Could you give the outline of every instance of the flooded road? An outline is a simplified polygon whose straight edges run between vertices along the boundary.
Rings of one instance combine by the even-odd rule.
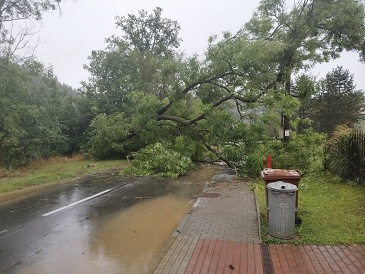
[[[180,221],[193,205],[194,200],[202,191],[205,183],[211,179],[217,171],[217,167],[206,166],[193,171],[187,176],[171,181],[153,178],[143,178],[133,179],[102,177],[96,176],[75,184],[58,187],[27,199],[26,201],[6,204],[0,207],[0,273],[148,273],[153,271],[169,246],[172,234]],[[112,189],[101,195],[81,203],[76,202],[106,190]],[[56,212],[46,216],[41,216],[54,211]],[[63,206],[64,210],[56,211]],[[76,206],[66,207],[71,204]]]

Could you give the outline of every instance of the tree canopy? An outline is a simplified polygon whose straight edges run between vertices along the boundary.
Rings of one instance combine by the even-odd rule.
[[[105,50],[94,52],[90,58],[90,64],[87,68],[91,74],[90,82],[84,84],[83,93],[94,106],[94,119],[107,119],[111,122],[105,131],[110,131],[112,123],[123,125],[123,131],[115,135],[110,144],[115,143],[121,149],[116,154],[125,155],[138,151],[149,144],[164,140],[173,147],[178,136],[187,136],[189,140],[201,145],[208,151],[231,166],[239,166],[246,163],[250,154],[263,140],[277,136],[281,113],[288,117],[293,116],[299,105],[298,93],[304,94],[306,85],[298,83],[298,89],[293,89],[292,75],[301,70],[308,70],[318,63],[337,58],[343,50],[356,50],[363,58],[365,33],[364,26],[364,7],[356,1],[343,0],[339,1],[313,1],[305,0],[297,2],[292,6],[286,5],[286,1],[272,0],[263,0],[251,19],[239,32],[234,34],[227,32],[221,41],[211,38],[204,58],[190,57],[170,53],[171,40],[168,35],[157,43],[164,42],[163,46],[154,47],[156,39],[152,34],[159,34],[163,28],[170,33],[171,28],[176,30],[174,41],[179,41],[176,22],[161,18],[162,9],[156,8],[150,16],[144,11],[139,12],[139,16],[117,17],[117,25],[124,31],[121,37],[114,36],[106,41],[110,43]],[[94,143],[103,136],[100,132],[90,136]],[[98,113],[108,116],[97,117]],[[94,130],[101,129],[94,124]],[[167,52],[162,55],[160,48]],[[154,25],[149,22],[159,22]]]
[[[311,68],[318,62],[326,62],[333,58],[337,58],[343,50],[353,50],[358,52],[363,61],[365,56],[365,48],[364,5],[358,1],[348,0],[329,1],[325,0],[305,0],[295,1],[292,6],[283,0],[263,0],[251,20],[247,23],[242,31],[246,33],[251,39],[277,41],[283,43],[284,47],[282,54],[278,56],[279,62],[279,80],[287,74],[303,69],[307,69]]]
[[[311,113],[309,116],[314,122],[314,126],[317,131],[330,134],[335,130],[336,126],[343,125],[352,125],[358,120],[360,108],[364,106],[364,95],[362,91],[356,89],[354,84],[353,75],[347,70],[340,66],[338,66],[326,75],[324,79],[320,81],[320,91],[311,100]]]
[[[2,58],[11,59],[16,62],[19,62],[19,57],[17,61],[14,59],[18,50],[25,48],[35,33],[35,27],[31,24],[27,24],[32,20],[41,21],[43,13],[52,10],[56,10],[59,6],[62,0],[19,0],[15,1],[9,0],[0,0],[0,54]],[[27,22],[20,26],[19,27],[19,22]],[[26,56],[30,58],[34,56]]]
[[[232,167],[239,168],[247,173],[256,174],[262,169],[267,154],[275,155],[281,164],[294,163],[299,165],[291,168],[311,169],[314,163],[319,166],[323,136],[306,127],[295,130],[308,114],[303,107],[310,100],[333,90],[333,81],[340,73],[317,85],[314,78],[307,74],[314,65],[338,57],[343,50],[356,51],[364,61],[365,22],[364,5],[355,0],[319,1],[301,0],[291,4],[281,0],[262,0],[252,18],[236,33],[225,32],[221,41],[213,36],[208,41],[208,48],[204,56],[186,56],[179,51],[179,22],[162,17],[162,8],[156,7],[152,13],[142,10],[138,14],[116,17],[116,25],[121,32],[106,39],[107,45],[105,49],[92,52],[85,68],[90,74],[89,80],[84,82],[78,96],[68,97],[62,93],[62,89],[51,70],[32,60],[16,64],[11,62],[12,74],[10,78],[3,72],[0,82],[2,89],[0,128],[1,157],[27,149],[33,158],[50,155],[76,152],[81,146],[84,152],[100,159],[125,157],[134,158],[134,171],[141,169],[155,173],[179,175],[190,166],[191,160],[222,160]],[[284,128],[290,123],[294,131],[290,145],[284,146],[278,137],[284,122]],[[54,9],[59,1],[33,2],[28,3],[48,3],[43,9]],[[169,156],[174,163],[167,165]],[[33,19],[42,19],[35,14]],[[41,144],[46,148],[38,150]]]
[[[34,19],[38,20],[42,19],[42,14],[49,10],[55,10],[61,2],[61,0],[19,0],[15,1],[7,0],[0,0],[0,27],[3,27],[4,22],[14,21],[28,19]]]
[[[24,0],[16,1],[0,0],[0,166],[10,168],[18,167],[29,163],[34,159],[75,152],[79,148],[75,144],[80,138],[74,136],[81,133],[74,129],[77,124],[77,110],[70,94],[74,93],[71,88],[60,84],[53,72],[52,67],[47,67],[33,58],[32,54],[23,58],[17,58],[18,52],[28,41],[32,33],[27,24],[19,28],[19,33],[15,32],[12,23],[33,20],[41,20],[44,12],[57,9],[61,0]]]
[[[7,71],[0,72],[0,162],[2,166],[11,167],[17,167],[29,163],[35,159],[63,154],[69,151],[71,145],[68,140],[69,136],[67,134],[69,124],[68,119],[75,119],[75,116],[71,117],[67,115],[70,110],[68,107],[66,90],[58,85],[57,79],[54,75],[52,69],[44,67],[42,64],[35,61],[30,61],[22,66],[10,63],[7,67]]]
[[[180,46],[181,39],[177,37],[181,28],[177,21],[161,17],[163,9],[157,6],[150,15],[144,10],[139,11],[138,18],[136,15],[130,14],[126,17],[116,17],[116,24],[123,32],[121,38],[114,36],[108,39],[112,43],[118,44],[121,42],[127,44],[130,49],[135,50],[141,53],[149,52],[160,57],[166,58],[174,53],[174,50]]]

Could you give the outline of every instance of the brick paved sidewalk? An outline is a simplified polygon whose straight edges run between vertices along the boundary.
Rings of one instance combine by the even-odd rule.
[[[361,274],[365,273],[365,246],[354,245],[350,246],[333,246],[297,245],[270,245],[270,252],[275,273],[281,274],[298,273],[328,273]]]
[[[262,273],[259,230],[256,202],[253,193],[247,184],[236,181],[227,181],[217,182],[216,185],[206,189],[203,194],[196,202],[190,213],[185,216],[173,235],[176,239],[172,246],[163,259],[154,273],[226,273],[232,273],[233,269],[236,273],[245,273],[243,272],[237,272],[240,264],[245,265],[250,265],[250,273]],[[231,264],[234,269],[228,268]]]
[[[206,189],[199,199],[198,199],[193,208],[191,214],[187,214],[177,229],[180,235],[193,236],[197,236],[201,238],[218,239],[236,241],[253,242],[258,243],[260,242],[257,210],[253,192],[249,189],[248,185],[240,182],[232,182],[228,183],[221,183],[211,188]]]
[[[295,273],[353,273],[365,274],[365,246],[321,246],[269,245],[261,243],[259,226],[255,196],[246,183],[228,180],[218,181],[214,187],[207,188],[195,204],[190,213],[185,216],[173,235],[175,241],[158,266],[154,274],[230,273],[269,274],[274,273],[278,274]]]

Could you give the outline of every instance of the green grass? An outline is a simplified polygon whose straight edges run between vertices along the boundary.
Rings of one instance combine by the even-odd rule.
[[[37,186],[47,184],[56,183],[84,175],[88,174],[101,172],[107,170],[114,169],[118,169],[120,170],[127,165],[126,161],[117,160],[103,161],[85,160],[80,157],[69,158],[63,157],[58,157],[50,159],[38,161],[25,168],[9,171],[0,169],[0,193],[11,192],[9,191],[20,190],[32,186]]]
[[[365,244],[365,188],[353,184],[347,183],[338,178],[326,173],[314,176],[303,177],[299,184],[298,216],[302,219],[302,225],[296,228],[298,237],[294,238],[291,242],[299,244]],[[260,208],[262,235],[263,241],[267,243],[276,242],[289,242],[287,241],[278,240],[268,236],[267,214],[266,210],[264,184],[263,180],[259,181],[255,181],[252,185],[256,193]]]

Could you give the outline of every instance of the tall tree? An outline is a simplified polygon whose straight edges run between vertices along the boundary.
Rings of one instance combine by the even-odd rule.
[[[245,26],[244,32],[252,39],[257,40],[262,40],[277,41],[283,43],[283,50],[278,56],[277,65],[277,83],[283,85],[286,90],[286,94],[291,95],[291,78],[292,74],[302,69],[310,69],[317,63],[325,62],[338,57],[343,50],[353,51],[358,51],[362,60],[365,60],[365,30],[364,23],[365,15],[364,6],[361,2],[354,0],[339,0],[335,1],[319,0],[302,0],[288,3],[286,0],[263,0],[251,20]],[[284,114],[284,131],[288,130],[289,124],[289,117]]]
[[[121,37],[113,36],[107,39],[108,45],[105,50],[93,51],[89,58],[90,64],[84,66],[90,73],[91,76],[88,83],[83,84],[82,92],[85,98],[92,107],[90,117],[94,117],[98,113],[112,114],[116,112],[133,112],[133,107],[130,102],[129,94],[136,91],[146,94],[154,94],[162,99],[165,95],[164,93],[168,87],[168,82],[169,74],[174,73],[176,64],[174,58],[178,58],[175,50],[179,45],[180,40],[178,34],[180,27],[177,22],[169,19],[162,18],[162,8],[156,8],[152,14],[149,14],[143,10],[139,12],[139,16],[129,15],[126,17],[117,17],[117,26],[123,31]]]
[[[62,127],[58,118],[60,102],[59,91],[55,86],[57,82],[51,69],[47,69],[33,59],[32,48],[29,53],[25,48],[34,35],[33,20],[41,21],[43,13],[58,8],[62,0],[0,0],[0,163],[9,167],[27,163],[32,159],[61,152],[63,140]],[[18,56],[21,49],[23,56]]]
[[[22,66],[10,63],[7,71],[0,75],[0,90],[1,94],[0,105],[0,165],[7,167],[15,167],[26,164],[33,160],[38,158],[61,154],[67,150],[66,136],[64,132],[64,124],[62,118],[64,94],[58,89],[57,80],[53,73],[51,68],[46,68],[41,64],[34,61],[28,62]]]
[[[139,11],[139,16],[130,14],[126,17],[116,17],[116,24],[123,32],[121,38],[113,37],[109,40],[117,43],[121,41],[129,46],[132,50],[136,50],[139,52],[149,52],[160,57],[166,58],[172,55],[180,45],[181,40],[178,36],[181,29],[177,21],[165,18],[162,17],[162,8],[156,7],[151,15],[144,10]]]
[[[116,117],[124,124],[120,134],[111,133],[103,136],[113,137],[116,142],[136,143],[144,139],[146,143],[153,142],[157,139],[174,140],[175,136],[183,135],[200,144],[230,165],[239,165],[246,162],[248,155],[257,148],[259,143],[267,138],[268,129],[279,122],[278,117],[282,111],[286,116],[293,115],[299,103],[290,90],[292,74],[304,68],[310,68],[313,64],[334,58],[344,49],[361,51],[365,35],[362,25],[364,21],[364,8],[355,1],[344,0],[334,1],[301,1],[287,11],[283,1],[273,0],[263,0],[251,21],[237,34],[225,33],[221,42],[211,38],[204,58],[177,56],[169,58],[157,55],[159,62],[159,69],[153,74],[154,88],[135,89],[125,96],[130,108],[149,111],[138,111],[136,116],[133,112]],[[99,71],[91,76],[98,80],[101,74],[107,84],[115,85],[119,90],[133,85],[139,70],[120,71],[116,70],[110,72],[104,57],[94,63]],[[121,38],[118,45],[124,45],[128,49],[118,53],[118,48],[113,48],[113,54],[124,54],[130,56],[131,52],[144,56],[147,52],[131,46]],[[103,93],[107,94],[108,90],[92,83],[86,91],[99,101],[97,97]],[[114,117],[102,117],[95,125],[115,122]],[[139,58],[128,59],[131,65]],[[341,22],[346,14],[349,21]],[[106,56],[112,56],[107,51]],[[106,131],[110,127],[103,127]],[[149,51],[155,58],[155,54]]]
[[[272,88],[272,81],[275,77],[275,67],[274,56],[282,50],[279,43],[267,41],[252,42],[245,37],[232,37],[228,32],[225,40],[215,44],[213,40],[209,47],[209,51],[204,61],[199,61],[197,57],[186,58],[177,56],[166,59],[149,52],[141,52],[134,50],[119,51],[120,46],[125,44],[119,44],[119,48],[94,54],[90,67],[92,71],[91,82],[84,85],[84,94],[86,98],[101,110],[103,106],[116,104],[125,115],[116,117],[123,123],[124,137],[120,134],[102,134],[96,130],[108,122],[107,117],[103,116],[93,124],[95,134],[92,139],[93,144],[101,144],[103,140],[95,140],[95,136],[115,136],[114,142],[123,142],[147,144],[139,141],[153,142],[160,139],[172,140],[182,134],[204,145],[206,149],[210,150],[223,160],[227,161],[227,151],[219,154],[219,147],[235,140],[243,139],[243,135],[248,136],[246,126],[235,119],[231,111],[231,102],[238,109],[241,115],[247,117],[239,107],[253,103]],[[139,60],[153,61],[149,66],[158,68],[151,75],[153,81],[148,80],[149,85],[141,85],[136,89],[135,81],[139,79]],[[226,147],[239,163],[242,154],[238,149],[227,146]],[[128,102],[126,106],[120,105],[113,95],[114,91],[118,91],[124,102]],[[101,112],[108,114],[118,108],[112,107]],[[118,58],[127,58],[128,62],[112,62]],[[119,155],[125,155],[128,151],[120,152],[119,148],[127,146],[116,146],[119,151]],[[109,120],[111,124],[116,121],[113,115]],[[254,114],[250,113],[250,119],[255,119]],[[257,134],[261,134],[262,130],[257,130]],[[111,127],[102,127],[107,130]],[[143,79],[140,83],[146,83]],[[110,86],[115,88],[104,88]],[[252,105],[247,108],[256,107]]]
[[[320,132],[332,133],[337,125],[341,125],[346,124],[351,125],[358,120],[360,108],[364,106],[364,95],[362,91],[356,89],[352,75],[349,70],[345,70],[342,66],[338,66],[326,75],[326,77],[321,81],[320,92],[313,97],[311,101],[312,109],[310,117],[314,122],[314,128]]]

